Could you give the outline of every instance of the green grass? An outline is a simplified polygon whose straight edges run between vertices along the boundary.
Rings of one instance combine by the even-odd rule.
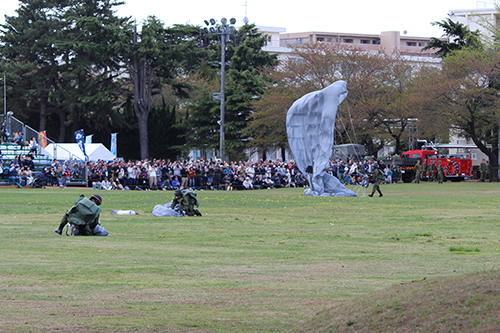
[[[382,186],[383,198],[356,198],[306,197],[300,189],[249,191],[198,191],[203,217],[175,218],[151,216],[153,206],[171,201],[174,192],[160,191],[99,191],[103,198],[101,222],[110,233],[109,237],[67,237],[54,234],[62,215],[81,193],[90,195],[92,190],[79,188],[53,189],[26,189],[0,187],[0,332],[44,332],[48,331],[95,332],[288,332],[308,323],[315,314],[350,299],[362,299],[364,295],[407,282],[498,269],[500,241],[500,185],[493,183],[448,183],[442,184],[403,184]],[[116,209],[133,209],[141,215],[135,216],[116,216],[109,213]],[[348,318],[344,323],[351,321],[349,327],[356,327],[356,321]]]

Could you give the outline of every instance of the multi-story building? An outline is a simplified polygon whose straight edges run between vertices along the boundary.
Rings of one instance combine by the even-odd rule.
[[[480,8],[476,9],[466,9],[450,10],[449,16],[453,21],[461,23],[467,26],[470,30],[475,31],[478,29],[483,39],[487,44],[493,42],[492,37],[500,31],[500,14],[496,8]]]
[[[419,56],[432,56],[436,50],[432,50],[421,51],[430,42],[430,37],[412,37],[404,35],[402,37],[399,31],[386,31],[379,34],[357,34],[329,32],[311,32],[289,33],[282,33],[280,36],[280,45],[285,47],[289,45],[299,45],[309,43],[321,42],[332,43],[342,43],[363,51],[376,52],[383,50],[388,53],[399,51],[405,54]]]

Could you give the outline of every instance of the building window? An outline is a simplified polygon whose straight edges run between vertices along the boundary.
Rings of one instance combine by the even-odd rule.
[[[328,43],[331,43],[332,42],[332,38],[328,38],[326,39]]]
[[[380,45],[380,40],[372,40],[372,44],[376,45]]]
[[[318,42],[324,42],[324,38],[322,37],[317,37],[316,40]]]
[[[406,46],[416,46],[416,42],[406,42]]]
[[[270,43],[272,41],[272,37],[269,35],[267,35],[267,41]]]
[[[354,42],[353,39],[350,39],[346,38],[342,41],[345,43],[353,43]]]
[[[477,153],[471,153],[471,159],[473,160],[477,160]]]
[[[302,38],[297,38],[297,44],[302,44],[303,43]]]
[[[423,42],[419,42],[418,45],[420,47],[424,47],[425,45],[425,43]]]
[[[370,44],[370,40],[365,40],[361,39],[360,42],[362,44]]]

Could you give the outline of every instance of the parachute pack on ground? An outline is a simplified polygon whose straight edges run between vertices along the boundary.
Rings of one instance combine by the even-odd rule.
[[[194,215],[201,216],[201,213],[194,207],[199,207],[199,202],[197,198],[197,194],[194,190],[190,189],[183,189],[182,192],[182,197],[181,202],[172,207],[172,201],[163,205],[158,205],[154,207],[152,212],[154,216],[171,216],[175,217],[188,216],[192,216]]]

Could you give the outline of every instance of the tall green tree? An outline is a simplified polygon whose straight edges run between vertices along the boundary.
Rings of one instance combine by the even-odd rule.
[[[235,159],[239,159],[244,158],[243,151],[247,146],[247,141],[252,138],[245,130],[249,124],[250,116],[253,112],[252,103],[259,99],[264,92],[266,85],[266,77],[262,74],[262,70],[268,67],[278,65],[277,56],[261,50],[267,43],[267,37],[260,33],[254,25],[246,24],[239,29],[238,34],[240,37],[240,44],[234,48],[233,54],[230,60],[230,64],[228,72],[228,84],[226,90],[225,134],[224,148],[230,158]]]
[[[61,65],[58,61],[62,54],[56,43],[64,38],[64,32],[68,27],[62,16],[70,1],[60,0],[36,1],[20,0],[20,6],[16,11],[16,15],[5,17],[6,24],[1,25],[0,41],[1,45],[0,52],[5,65],[4,70],[8,69],[14,75],[8,79],[11,94],[10,98],[16,101],[18,109],[14,109],[16,116],[24,120],[29,118],[30,113],[35,113],[39,115],[39,130],[45,130],[48,110],[61,111],[61,106],[51,100],[50,96],[57,87]],[[16,80],[12,80],[15,76]]]
[[[446,42],[433,36],[430,41],[422,50],[423,51],[431,49],[438,49],[435,54],[436,56],[445,57],[455,51],[465,48],[469,48],[477,50],[483,49],[479,30],[472,31],[465,25],[459,22],[456,22],[449,18],[445,20],[433,22],[432,25],[440,27],[444,32],[443,37],[447,38]]]
[[[153,97],[160,92],[162,85],[167,84],[173,87],[178,96],[188,97],[191,85],[183,80],[177,80],[181,76],[186,75],[197,66],[202,50],[197,47],[199,30],[195,26],[185,25],[175,25],[171,27],[165,27],[163,23],[154,16],[150,16],[143,24],[139,32],[135,26],[130,33],[130,44],[125,46],[123,51],[125,63],[133,85],[134,109],[138,121],[141,159],[149,158],[148,117],[154,102]]]
[[[113,7],[122,3],[109,0],[91,0],[87,1],[67,0],[32,1],[22,0],[16,16],[7,16],[0,35],[1,48],[0,52],[10,75],[14,78],[10,80],[10,99],[15,102],[15,115],[39,130],[47,129],[50,137],[58,136],[59,141],[65,141],[72,138],[72,132],[80,128],[85,128],[92,132],[105,130],[111,124],[116,122],[119,87],[115,79],[119,72],[119,59],[116,55],[117,46],[120,42],[120,31],[129,19],[115,17]],[[39,115],[38,124],[31,121],[33,112]],[[66,128],[72,129],[71,133],[67,133]]]

